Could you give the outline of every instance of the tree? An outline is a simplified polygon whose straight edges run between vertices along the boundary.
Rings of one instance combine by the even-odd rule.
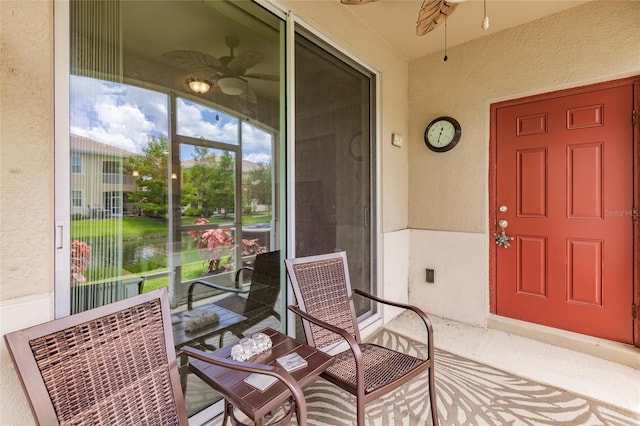
[[[270,212],[271,211],[272,195],[272,169],[270,165],[261,164],[255,169],[250,171],[245,180],[245,193],[247,197],[247,204],[254,200],[259,204],[268,206]]]
[[[235,201],[235,164],[233,156],[227,151],[225,151],[219,159],[214,177],[211,197],[213,204],[224,211],[225,218],[229,213],[234,211]]]
[[[166,218],[168,203],[167,190],[168,158],[168,142],[166,137],[157,138],[153,136],[147,145],[143,150],[144,154],[126,158],[125,170],[133,170],[137,171],[139,175],[136,181],[137,186],[137,190],[129,194],[129,200],[133,202],[136,209],[146,216]]]
[[[235,190],[234,186],[235,176],[235,164],[234,159],[230,152],[225,151],[219,156],[211,154],[206,148],[196,146],[193,166],[184,171],[183,190],[183,203],[191,205],[192,208],[197,208],[204,217],[212,216],[215,210],[223,210],[226,215],[234,210],[235,200]]]

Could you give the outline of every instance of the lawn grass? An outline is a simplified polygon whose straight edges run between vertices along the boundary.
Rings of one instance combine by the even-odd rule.
[[[101,219],[93,219],[77,220],[71,221],[71,238],[75,240],[84,240],[100,238],[104,238],[121,233],[123,240],[138,239],[147,236],[155,236],[160,237],[168,234],[168,224],[166,220],[157,218],[139,217],[121,217],[123,218]],[[243,217],[243,224],[247,225],[259,223],[268,223],[272,220],[270,215],[247,215]],[[226,224],[233,225],[233,217],[213,217],[209,219],[212,224]],[[192,225],[196,218],[192,217],[182,217],[181,221],[183,225]]]
[[[97,241],[96,247],[100,247],[101,240],[106,242],[116,237],[128,245],[143,246],[154,240],[160,240],[161,244],[165,244],[168,236],[168,225],[166,220],[143,217],[121,217],[123,218],[77,220],[71,222],[71,236],[73,240],[93,241]],[[145,280],[143,287],[144,292],[169,285],[167,258],[167,253],[161,251],[158,255],[122,265],[121,278],[130,278],[166,272],[166,275]],[[200,278],[207,269],[207,265],[199,255],[197,249],[184,247],[180,255],[182,263],[181,268],[182,274],[181,279],[185,281]],[[93,283],[110,281],[114,278],[111,264],[104,264],[100,262],[91,262],[84,275]],[[271,219],[271,215],[243,216],[244,224],[269,223]],[[216,217],[209,219],[212,224],[229,224],[231,218]],[[195,217],[182,217],[183,226],[193,224]]]
[[[168,227],[166,221],[160,219],[140,217],[121,217],[123,218],[103,219],[91,219],[71,221],[71,235],[72,239],[83,240],[102,238],[107,238],[121,232],[123,240],[141,238],[146,236],[155,235],[159,236],[166,235],[168,231]]]
[[[202,261],[186,264],[182,264],[182,280],[185,281],[196,279],[202,277],[204,272],[206,271],[206,266],[204,266]],[[169,279],[168,274],[165,276],[145,280],[143,286],[142,292],[145,293],[160,288],[169,286]],[[156,271],[148,271],[150,272],[162,272],[158,270]]]

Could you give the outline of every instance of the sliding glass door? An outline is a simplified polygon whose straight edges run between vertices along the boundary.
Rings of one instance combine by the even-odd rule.
[[[252,1],[198,0],[73,0],[59,3],[69,9],[69,70],[55,78],[68,82],[68,132],[57,132],[56,150],[69,152],[64,170],[67,186],[61,189],[70,202],[58,224],[69,229],[69,271],[62,283],[56,281],[56,298],[65,297],[66,314],[78,312],[158,288],[167,288],[170,296],[176,345],[189,344],[213,350],[268,326],[285,331],[286,284],[283,261],[288,255],[298,257],[341,250],[347,251],[353,287],[376,293],[376,277],[374,108],[375,75],[298,27],[295,32],[295,62],[285,65],[285,21]],[[251,298],[252,276],[244,267],[257,265],[264,253],[276,266],[276,295],[260,292],[259,303],[269,299],[273,314],[264,318],[236,309],[220,286],[230,287]],[[187,319],[214,305],[238,315],[234,328],[211,334],[186,329]],[[181,377],[189,414],[194,415],[216,402],[220,397],[190,372],[182,359]],[[287,137],[285,69],[295,70],[295,134]],[[358,300],[355,305],[361,318],[372,312],[369,304]],[[285,181],[286,164],[295,163],[295,174]],[[287,200],[295,206],[293,216],[285,217]],[[285,246],[286,233],[293,232],[292,246]]]
[[[347,251],[352,287],[375,293],[376,276],[375,209],[374,162],[372,136],[374,132],[375,79],[372,73],[299,28],[295,41],[295,74],[296,80],[295,117],[295,253],[297,257],[340,251]],[[371,306],[365,300],[355,299],[357,313],[361,316],[370,312]]]
[[[70,55],[68,141],[59,145],[69,147],[69,217],[71,257],[69,285],[71,314],[165,286],[170,296],[176,345],[188,344],[213,349],[267,326],[282,330],[283,302],[277,297],[284,293],[284,275],[277,273],[275,297],[270,301],[272,314],[257,321],[251,312],[223,301],[232,293],[219,290],[221,286],[248,292],[252,282],[251,272],[236,274],[262,254],[275,255],[278,266],[284,258],[284,222],[280,217],[284,210],[283,159],[285,139],[284,88],[284,21],[254,3],[246,1],[169,1],[72,0],[69,4]],[[190,416],[218,401],[220,397],[190,372],[181,358],[181,380]],[[217,315],[233,314],[234,327],[207,333],[212,324],[189,323],[189,319],[213,309]]]

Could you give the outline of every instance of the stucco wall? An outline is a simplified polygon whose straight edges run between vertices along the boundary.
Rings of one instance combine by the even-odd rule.
[[[484,37],[448,50],[448,61],[444,63],[441,52],[412,61],[409,67],[410,144],[409,225],[411,232],[410,294],[412,300],[428,311],[448,318],[483,324],[488,312],[488,247],[494,230],[488,224],[489,105],[494,102],[640,74],[640,1],[593,1],[559,13],[550,17]],[[441,115],[455,116],[462,125],[462,139],[454,149],[446,153],[434,154],[426,148],[423,141],[424,128],[434,118]],[[427,267],[436,269],[436,284],[425,284],[424,271]],[[473,259],[472,263],[464,264],[462,275],[448,273],[461,259]]]
[[[52,29],[52,4],[45,2],[1,1],[0,6],[2,29],[2,77],[0,81],[1,97],[0,163],[1,167],[0,244],[2,266],[0,271],[2,300],[47,292],[52,290],[53,262],[52,240],[53,232],[53,101],[52,78],[53,74]]]
[[[4,1],[0,2],[1,47],[0,52],[0,310],[0,331],[3,335],[7,332],[50,319],[52,315],[51,295],[53,288],[53,177],[54,173],[53,128],[53,77],[52,3],[43,1]],[[33,424],[33,422],[3,341],[0,347],[0,424],[7,425]]]

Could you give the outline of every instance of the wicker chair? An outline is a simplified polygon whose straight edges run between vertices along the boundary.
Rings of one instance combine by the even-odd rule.
[[[423,320],[428,333],[426,341],[428,355],[426,359],[421,359],[373,344],[362,343],[357,323],[345,252],[285,260],[287,270],[296,298],[297,306],[289,306],[289,309],[301,317],[308,345],[320,348],[327,348],[345,340],[349,345],[348,349],[336,355],[334,364],[328,368],[321,376],[357,397],[357,425],[363,426],[365,417],[365,404],[391,391],[426,371],[428,372],[430,406],[433,425],[438,425],[434,371],[434,357],[433,334],[431,322],[424,312],[413,306],[389,302],[356,289],[352,292],[378,302],[411,310]]]
[[[235,277],[236,288],[227,287],[204,281],[193,281],[188,290],[188,310],[193,308],[193,292],[195,287],[200,285],[230,293],[235,293],[214,302],[216,305],[238,314],[245,316],[246,320],[232,327],[228,330],[239,338],[243,338],[245,331],[272,316],[280,322],[280,313],[276,310],[275,306],[280,293],[280,270],[281,264],[280,251],[274,251],[256,255],[253,267],[246,266],[238,270]],[[252,271],[251,282],[248,290],[240,289],[240,273],[245,270]],[[201,341],[201,346],[211,350],[216,349]],[[219,345],[222,346],[224,334],[221,334]]]
[[[41,425],[75,424],[110,425],[139,424],[165,426],[170,425],[189,425],[179,377],[172,335],[164,330],[171,330],[170,308],[166,289],[161,289],[8,334],[5,338],[36,420]],[[284,369],[244,362],[240,367],[233,361],[207,354],[189,347],[183,347],[182,352],[190,356],[228,368],[271,375],[284,382],[291,392],[295,402],[295,410],[300,424],[306,424],[306,406],[301,388]]]

